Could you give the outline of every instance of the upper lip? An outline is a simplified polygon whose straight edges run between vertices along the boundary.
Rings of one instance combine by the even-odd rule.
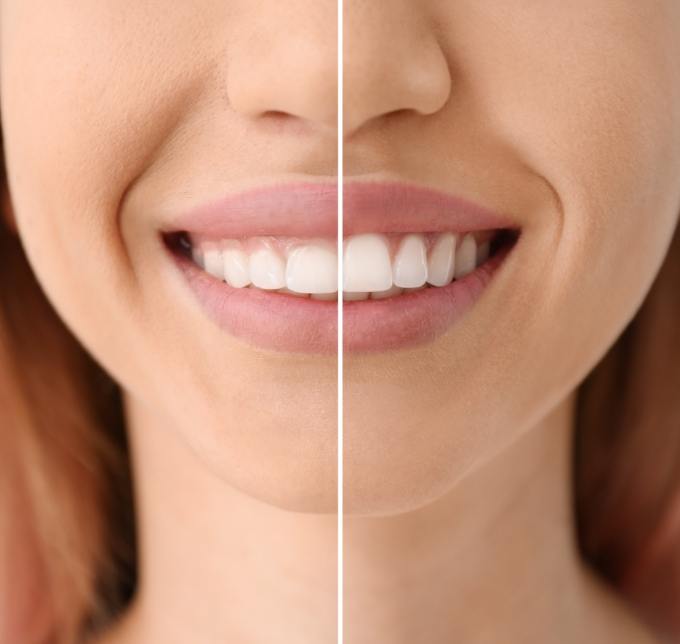
[[[256,236],[334,237],[337,233],[338,187],[336,182],[300,182],[277,184],[228,195],[180,214],[171,223],[173,229],[215,238],[238,238]],[[343,185],[343,231],[345,236],[369,232],[396,233],[448,231],[461,232],[519,227],[510,215],[498,212],[464,198],[424,186],[396,181],[376,181],[352,180]]]
[[[461,197],[427,187],[402,182],[374,181],[353,181],[345,184],[343,192],[344,207],[343,230],[345,235],[369,232],[397,233],[454,231],[463,232],[517,227],[509,216],[492,210]]]

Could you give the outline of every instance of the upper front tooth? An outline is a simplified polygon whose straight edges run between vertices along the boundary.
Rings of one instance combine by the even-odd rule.
[[[392,286],[391,288],[385,291],[375,292],[371,293],[370,296],[373,299],[386,299],[402,294],[404,291],[404,289],[397,286]]]
[[[411,234],[404,237],[400,245],[394,261],[393,272],[393,282],[395,286],[407,288],[415,288],[424,285],[427,280],[428,275],[426,245],[422,235],[415,234]]]
[[[262,289],[279,289],[286,286],[285,273],[285,263],[279,254],[265,243],[251,253],[249,260],[249,267],[250,279],[253,285]]]
[[[444,286],[450,283],[454,277],[455,265],[455,256],[456,236],[451,233],[445,233],[438,236],[430,253],[428,264],[428,282],[434,286]]]
[[[285,273],[287,289],[301,293],[329,294],[337,292],[338,287],[337,280],[337,256],[335,251],[319,243],[295,247],[289,254]]]
[[[202,252],[205,271],[218,279],[223,280],[224,278],[224,269],[221,250],[216,243],[208,242],[203,245]]]
[[[392,285],[392,269],[387,239],[383,235],[375,234],[363,234],[350,237],[345,244],[343,260],[344,264],[344,273],[343,290],[353,292],[371,292],[388,290]]]
[[[455,277],[458,278],[465,276],[475,269],[476,261],[476,242],[473,235],[466,234],[456,252],[455,265]]]
[[[241,288],[250,284],[250,280],[249,261],[248,256],[243,250],[239,242],[234,241],[225,245],[222,252],[224,273],[224,278],[229,285],[236,288]]]

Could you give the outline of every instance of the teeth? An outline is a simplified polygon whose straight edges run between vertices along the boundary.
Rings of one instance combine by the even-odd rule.
[[[297,292],[289,289],[287,288],[282,288],[277,290],[277,292],[283,293],[294,296],[304,298],[309,297],[309,294]]]
[[[203,270],[205,267],[203,256],[203,251],[201,246],[192,246],[191,252],[194,263],[201,267]]]
[[[359,292],[343,291],[343,301],[359,301],[368,299],[370,294],[367,292]]]
[[[476,265],[476,242],[473,236],[468,233],[463,239],[456,252],[455,265],[455,278],[457,279],[463,277],[473,271]]]
[[[279,254],[272,248],[265,244],[263,244],[250,255],[249,262],[250,278],[253,285],[259,288],[269,290],[276,290],[286,286],[285,272],[286,268],[285,263]]]
[[[213,244],[206,244],[202,250],[204,266],[205,271],[214,277],[220,279],[224,279],[224,269],[221,250],[217,244],[211,243]]]
[[[388,290],[392,285],[392,269],[388,242],[385,236],[376,234],[364,234],[350,237],[345,244],[343,261],[344,269],[344,277],[343,290],[353,292],[370,292]]]
[[[393,282],[395,286],[406,288],[416,288],[425,284],[428,276],[427,254],[424,237],[421,235],[412,234],[404,237],[400,245],[394,260],[393,271]]]
[[[337,256],[335,250],[319,244],[310,244],[294,248],[289,254],[285,271],[286,285],[288,289],[301,293],[332,294],[337,292]]]
[[[234,241],[229,243],[223,247],[222,255],[223,261],[224,278],[229,285],[236,288],[241,288],[251,284],[248,255],[243,250],[239,242]]]
[[[456,236],[451,233],[446,233],[439,236],[434,245],[430,253],[428,264],[428,282],[434,286],[444,286],[450,283],[454,277],[455,265],[455,258]]]
[[[400,237],[369,233],[350,236],[344,242],[344,268],[343,299],[350,302],[370,299],[386,299],[432,286],[442,287],[469,274],[488,259],[490,252],[489,235],[482,236],[480,244],[472,233],[464,234],[461,239],[453,232],[434,234],[406,234]],[[191,255],[195,263],[215,278],[226,281],[233,288],[254,287],[317,300],[337,301],[337,252],[333,242],[323,239],[313,240],[279,239],[272,237],[259,237],[246,240],[205,241],[191,244]]]
[[[391,288],[383,291],[376,292],[372,292],[370,295],[372,299],[385,299],[399,295],[404,292],[404,288],[396,286],[392,286]]]

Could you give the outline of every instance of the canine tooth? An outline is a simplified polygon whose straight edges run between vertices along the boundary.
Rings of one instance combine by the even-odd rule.
[[[450,283],[454,277],[455,267],[455,257],[456,235],[449,233],[443,233],[438,236],[431,250],[428,262],[428,283],[434,286],[444,286]]]
[[[343,291],[366,293],[385,290],[392,286],[392,269],[387,239],[383,235],[375,234],[363,234],[350,237],[345,244],[343,260],[344,264],[344,276]]]
[[[204,262],[204,270],[215,278],[222,280],[224,279],[224,268],[221,251],[218,245],[211,242],[203,244],[202,251]]]
[[[242,250],[241,245],[237,242],[225,244],[222,251],[224,276],[227,283],[231,286],[237,288],[242,288],[250,284],[250,276],[248,255]]]
[[[337,256],[335,252],[324,245],[311,243],[293,248],[288,257],[285,275],[287,289],[301,293],[330,294],[337,292]]]
[[[203,252],[199,246],[192,246],[191,250],[192,258],[195,264],[204,269],[205,269],[204,261],[203,256]]]
[[[392,286],[391,288],[383,291],[376,292],[372,292],[369,296],[373,299],[385,299],[399,295],[403,293],[404,289],[400,287],[396,286]]]
[[[414,288],[419,287],[426,283],[428,275],[426,246],[422,235],[414,234],[409,234],[404,237],[401,242],[394,260],[393,273],[393,283],[397,286],[407,288]]]
[[[343,301],[356,301],[365,300],[369,298],[369,292],[359,292],[343,291]]]
[[[475,269],[476,255],[476,242],[472,234],[466,234],[462,240],[461,243],[456,252],[455,265],[455,278],[459,278],[463,277],[471,272]]]
[[[490,253],[490,240],[488,240],[478,245],[476,262],[478,266],[485,262],[488,258]]]
[[[259,288],[269,290],[277,290],[286,286],[285,273],[285,263],[278,253],[267,245],[264,245],[251,253],[249,260],[249,265],[250,279],[253,285]]]

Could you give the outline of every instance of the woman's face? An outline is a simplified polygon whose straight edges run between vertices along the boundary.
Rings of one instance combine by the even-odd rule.
[[[212,203],[225,197],[230,223],[217,236],[245,238],[257,233],[303,238],[314,220],[329,221],[328,191],[336,172],[336,6],[334,2],[215,0],[170,4],[154,0],[104,2],[86,6],[70,1],[2,0],[1,64],[3,129],[15,218],[34,269],[57,308],[83,342],[141,404],[163,417],[215,473],[251,494],[286,507],[316,511],[331,509],[335,500],[336,364],[332,352],[307,351],[279,322],[304,317],[326,324],[328,316],[310,303],[248,309],[238,300],[217,314],[211,294],[194,297],[204,283],[163,245],[162,233],[184,229],[210,244]],[[643,299],[666,252],[680,206],[680,6],[675,0],[606,0],[565,3],[494,0],[362,2],[345,0],[344,147],[348,195],[355,181],[374,179],[422,185],[471,200],[508,217],[521,236],[477,301],[454,324],[408,348],[388,341],[366,353],[348,316],[351,345],[345,359],[345,501],[349,512],[381,513],[414,508],[434,498],[537,421],[578,383],[620,332]],[[370,301],[348,304],[347,313],[394,328],[400,304],[379,308]],[[242,191],[282,184],[301,188],[258,194],[271,218],[264,220]],[[329,324],[325,336],[307,328],[308,345],[320,348],[334,331]],[[376,232],[404,232],[384,211]],[[355,201],[348,200],[345,222],[356,225]],[[417,310],[417,293],[401,308]],[[311,232],[329,238],[331,226]]]
[[[306,510],[336,507],[336,361],[333,354],[287,353],[254,346],[221,329],[204,311],[161,238],[161,232],[173,229],[174,221],[211,202],[255,187],[302,181],[324,185],[336,182],[337,61],[336,6],[334,1],[222,0],[105,0],[87,4],[70,0],[2,0],[0,21],[3,131],[14,214],[31,262],[47,293],[73,331],[136,400],[168,425],[168,440],[179,434],[210,470],[249,493],[283,506]]]
[[[474,306],[435,341],[409,350],[345,358],[345,501],[348,511],[371,513],[412,509],[436,497],[539,420],[581,380],[604,353],[640,305],[666,253],[680,210],[680,4],[675,0],[535,0],[438,0],[383,2],[345,1],[345,176],[349,180],[372,172],[422,182],[506,214],[521,230],[519,241]]]

